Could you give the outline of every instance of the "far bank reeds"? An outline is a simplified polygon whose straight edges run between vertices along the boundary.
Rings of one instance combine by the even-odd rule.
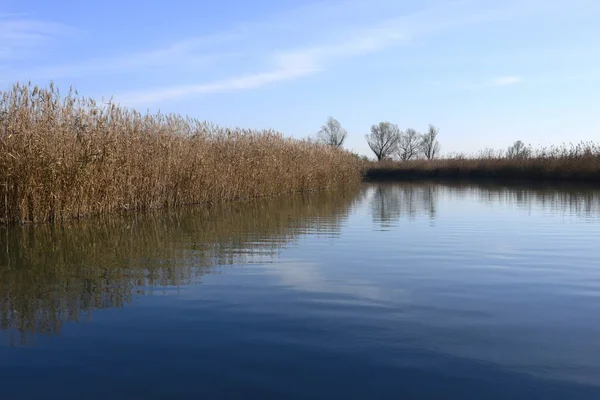
[[[48,88],[17,84],[12,89],[0,93],[0,223],[54,221],[126,210],[140,210],[252,198],[357,184],[361,177],[361,164],[350,153],[315,143],[287,138],[276,132],[221,128],[205,122],[170,114],[144,114],[109,103],[98,103],[71,90],[63,97],[53,85]]]
[[[600,183],[600,146],[593,143],[582,143],[575,145],[565,145],[560,147],[544,148],[530,151],[516,157],[508,157],[490,152],[473,158],[461,156],[456,156],[451,158],[427,160],[391,161],[373,162],[367,163],[365,175],[367,179],[374,180],[440,179],[490,179],[499,180],[574,181]]]

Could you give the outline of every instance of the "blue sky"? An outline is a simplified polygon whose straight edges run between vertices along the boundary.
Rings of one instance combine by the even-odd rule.
[[[105,0],[101,2],[30,0],[0,0],[0,88],[6,88],[16,81],[29,81],[46,86],[52,79],[64,90],[71,84],[83,94],[98,98],[113,96],[119,103],[142,110],[176,112],[228,126],[273,128],[298,138],[313,135],[330,115],[338,119],[350,134],[345,147],[364,154],[369,153],[364,137],[372,124],[385,120],[424,131],[431,122],[439,127],[442,152],[473,152],[485,147],[504,148],[518,138],[534,145],[600,139],[600,96],[600,1],[594,0],[466,0],[458,1],[330,0],[318,1],[266,0],[178,1],[159,2]]]

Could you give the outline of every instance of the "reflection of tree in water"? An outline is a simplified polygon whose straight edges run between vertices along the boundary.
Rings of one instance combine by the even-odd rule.
[[[89,318],[93,310],[111,307],[124,307],[136,297],[152,291],[152,287],[176,286],[196,281],[219,265],[248,262],[274,256],[279,249],[306,232],[332,234],[339,231],[358,193],[358,189],[345,192],[324,192],[205,208],[190,208],[174,212],[163,212],[83,221],[69,226],[59,225],[16,226],[0,229],[0,292],[0,329],[17,331],[23,343],[36,333],[59,333],[64,321],[76,321]]]
[[[463,192],[468,191],[475,194],[480,201],[491,204],[495,203],[513,205],[522,209],[530,209],[535,208],[547,210],[556,213],[564,213],[587,219],[600,219],[600,191],[589,185],[579,185],[569,184],[545,186],[541,185],[529,186],[523,184],[507,186],[492,185],[478,186],[460,186],[448,187],[453,190]]]
[[[438,186],[434,184],[415,184],[411,183],[393,184],[382,184],[375,185],[372,189],[371,208],[373,221],[378,224],[383,228],[388,228],[394,226],[401,218],[414,219],[418,216],[422,215],[426,215],[431,219],[435,219],[436,214],[437,192]]]
[[[596,220],[600,219],[600,191],[588,185],[553,185],[549,186],[518,184],[504,185],[491,184],[445,183],[439,184],[428,182],[414,183],[389,183],[372,185],[368,189],[371,193],[371,211],[373,220],[383,228],[388,228],[399,222],[402,218],[413,219],[423,215],[428,216],[432,220],[436,218],[436,206],[440,197],[457,199],[474,198],[484,203],[512,205],[522,209],[544,209],[556,213],[563,213],[573,215],[580,218]]]

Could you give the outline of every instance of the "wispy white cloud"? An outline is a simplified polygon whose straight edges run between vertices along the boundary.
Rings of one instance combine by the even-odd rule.
[[[500,76],[493,78],[489,79],[480,79],[474,82],[473,81],[460,83],[454,85],[450,84],[446,85],[457,90],[478,91],[485,89],[506,87],[511,86],[517,85],[523,82],[523,78],[521,76],[513,75],[508,75],[506,76]]]
[[[504,86],[509,86],[518,84],[522,82],[522,78],[519,76],[504,76],[496,78],[489,85],[499,87]]]
[[[0,14],[0,59],[12,59],[28,55],[35,51],[39,51],[45,47],[51,41],[72,34],[75,30],[65,25],[53,22],[35,19],[30,19],[22,14]]]
[[[315,67],[307,66],[290,66],[259,73],[243,75],[205,84],[185,85],[125,93],[115,96],[115,100],[127,105],[135,105],[156,103],[156,102],[176,99],[196,95],[231,91],[252,89],[276,82],[285,81],[299,78],[316,72]]]
[[[109,74],[135,74],[151,82],[159,79],[165,85],[134,90],[121,89],[122,93],[114,97],[127,105],[143,106],[158,102],[211,93],[253,89],[274,83],[300,79],[337,66],[347,59],[390,50],[402,44],[451,30],[523,13],[532,13],[537,0],[525,6],[518,0],[510,0],[501,4],[490,2],[484,4],[474,0],[444,2],[429,0],[413,5],[402,4],[394,0],[349,0],[345,1],[317,2],[255,21],[249,21],[206,36],[187,38],[153,49],[118,48],[119,53],[109,57],[70,61],[65,64],[49,65],[28,69],[4,67],[6,74],[19,79],[50,79],[92,77]],[[19,49],[38,47],[45,40],[65,35],[68,29],[62,25],[24,19],[13,15],[6,20],[4,26],[0,16],[0,57],[17,53]],[[205,82],[191,81],[190,76],[197,76],[207,71]],[[210,71],[200,67],[214,66]]]
[[[252,89],[274,83],[298,79],[324,70],[329,63],[341,58],[362,55],[379,51],[394,45],[404,40],[405,36],[396,30],[385,27],[380,27],[366,30],[353,37],[341,42],[274,53],[268,57],[270,66],[264,71],[255,73],[243,74],[214,82],[199,84],[177,86],[125,93],[114,97],[125,104],[132,105],[146,104],[203,94]]]
[[[409,41],[410,37],[410,31],[406,29],[407,24],[404,19],[395,18],[386,20],[374,26],[357,30],[349,36],[333,42],[312,46],[276,52],[266,56],[268,66],[261,72],[237,75],[226,79],[200,84],[184,85],[123,93],[114,97],[119,101],[129,105],[143,105],[197,95],[258,88],[272,83],[294,80],[320,72],[341,59],[375,53]]]
[[[366,2],[354,1],[347,7],[353,10],[349,15],[341,2],[335,7],[329,5],[321,11],[328,17],[334,17],[336,9],[340,14],[334,24],[344,34],[340,34],[321,28],[320,24],[305,24],[312,26],[320,26],[317,30],[321,35],[312,40],[321,43],[282,50],[268,50],[264,53],[258,52],[260,67],[250,66],[259,71],[255,73],[241,72],[228,78],[197,84],[177,85],[123,93],[114,97],[126,104],[137,106],[203,94],[240,90],[253,89],[270,84],[303,78],[327,69],[335,67],[337,63],[349,58],[363,56],[389,50],[412,41],[449,31],[498,19],[509,18],[514,15],[534,12],[530,6],[522,6],[520,2],[511,0],[506,7],[491,3],[481,6],[472,1],[461,1],[438,3],[409,11],[399,9],[396,2],[384,0],[372,0],[378,2],[380,7],[384,2],[390,11],[389,15],[368,15],[369,24],[363,24],[355,18],[359,11],[368,13],[364,7]],[[516,84],[518,77],[501,77],[493,84],[497,86]],[[280,20],[270,25],[261,25],[253,27],[264,32],[276,25],[280,30],[284,25]],[[305,13],[303,18],[309,18],[309,14],[321,15],[315,18],[320,21],[322,17],[320,11],[309,7],[310,13]],[[351,22],[345,23],[344,18]]]

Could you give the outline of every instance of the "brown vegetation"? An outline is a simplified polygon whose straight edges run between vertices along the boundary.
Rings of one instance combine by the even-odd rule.
[[[267,196],[354,184],[360,181],[361,164],[350,153],[308,141],[289,139],[274,131],[231,130],[176,115],[146,115],[109,103],[98,104],[92,99],[82,97],[72,90],[63,97],[54,86],[44,89],[28,85],[15,85],[10,91],[0,92],[0,222],[49,221],[127,210],[139,210]]]
[[[494,179],[541,180],[562,180],[600,182],[600,145],[585,142],[575,145],[569,145],[518,152],[517,156],[488,150],[473,158],[462,156],[455,156],[450,158],[429,160],[422,159],[397,162],[393,161],[373,162],[367,164],[366,178],[371,180],[390,179],[412,179],[437,178]]]

